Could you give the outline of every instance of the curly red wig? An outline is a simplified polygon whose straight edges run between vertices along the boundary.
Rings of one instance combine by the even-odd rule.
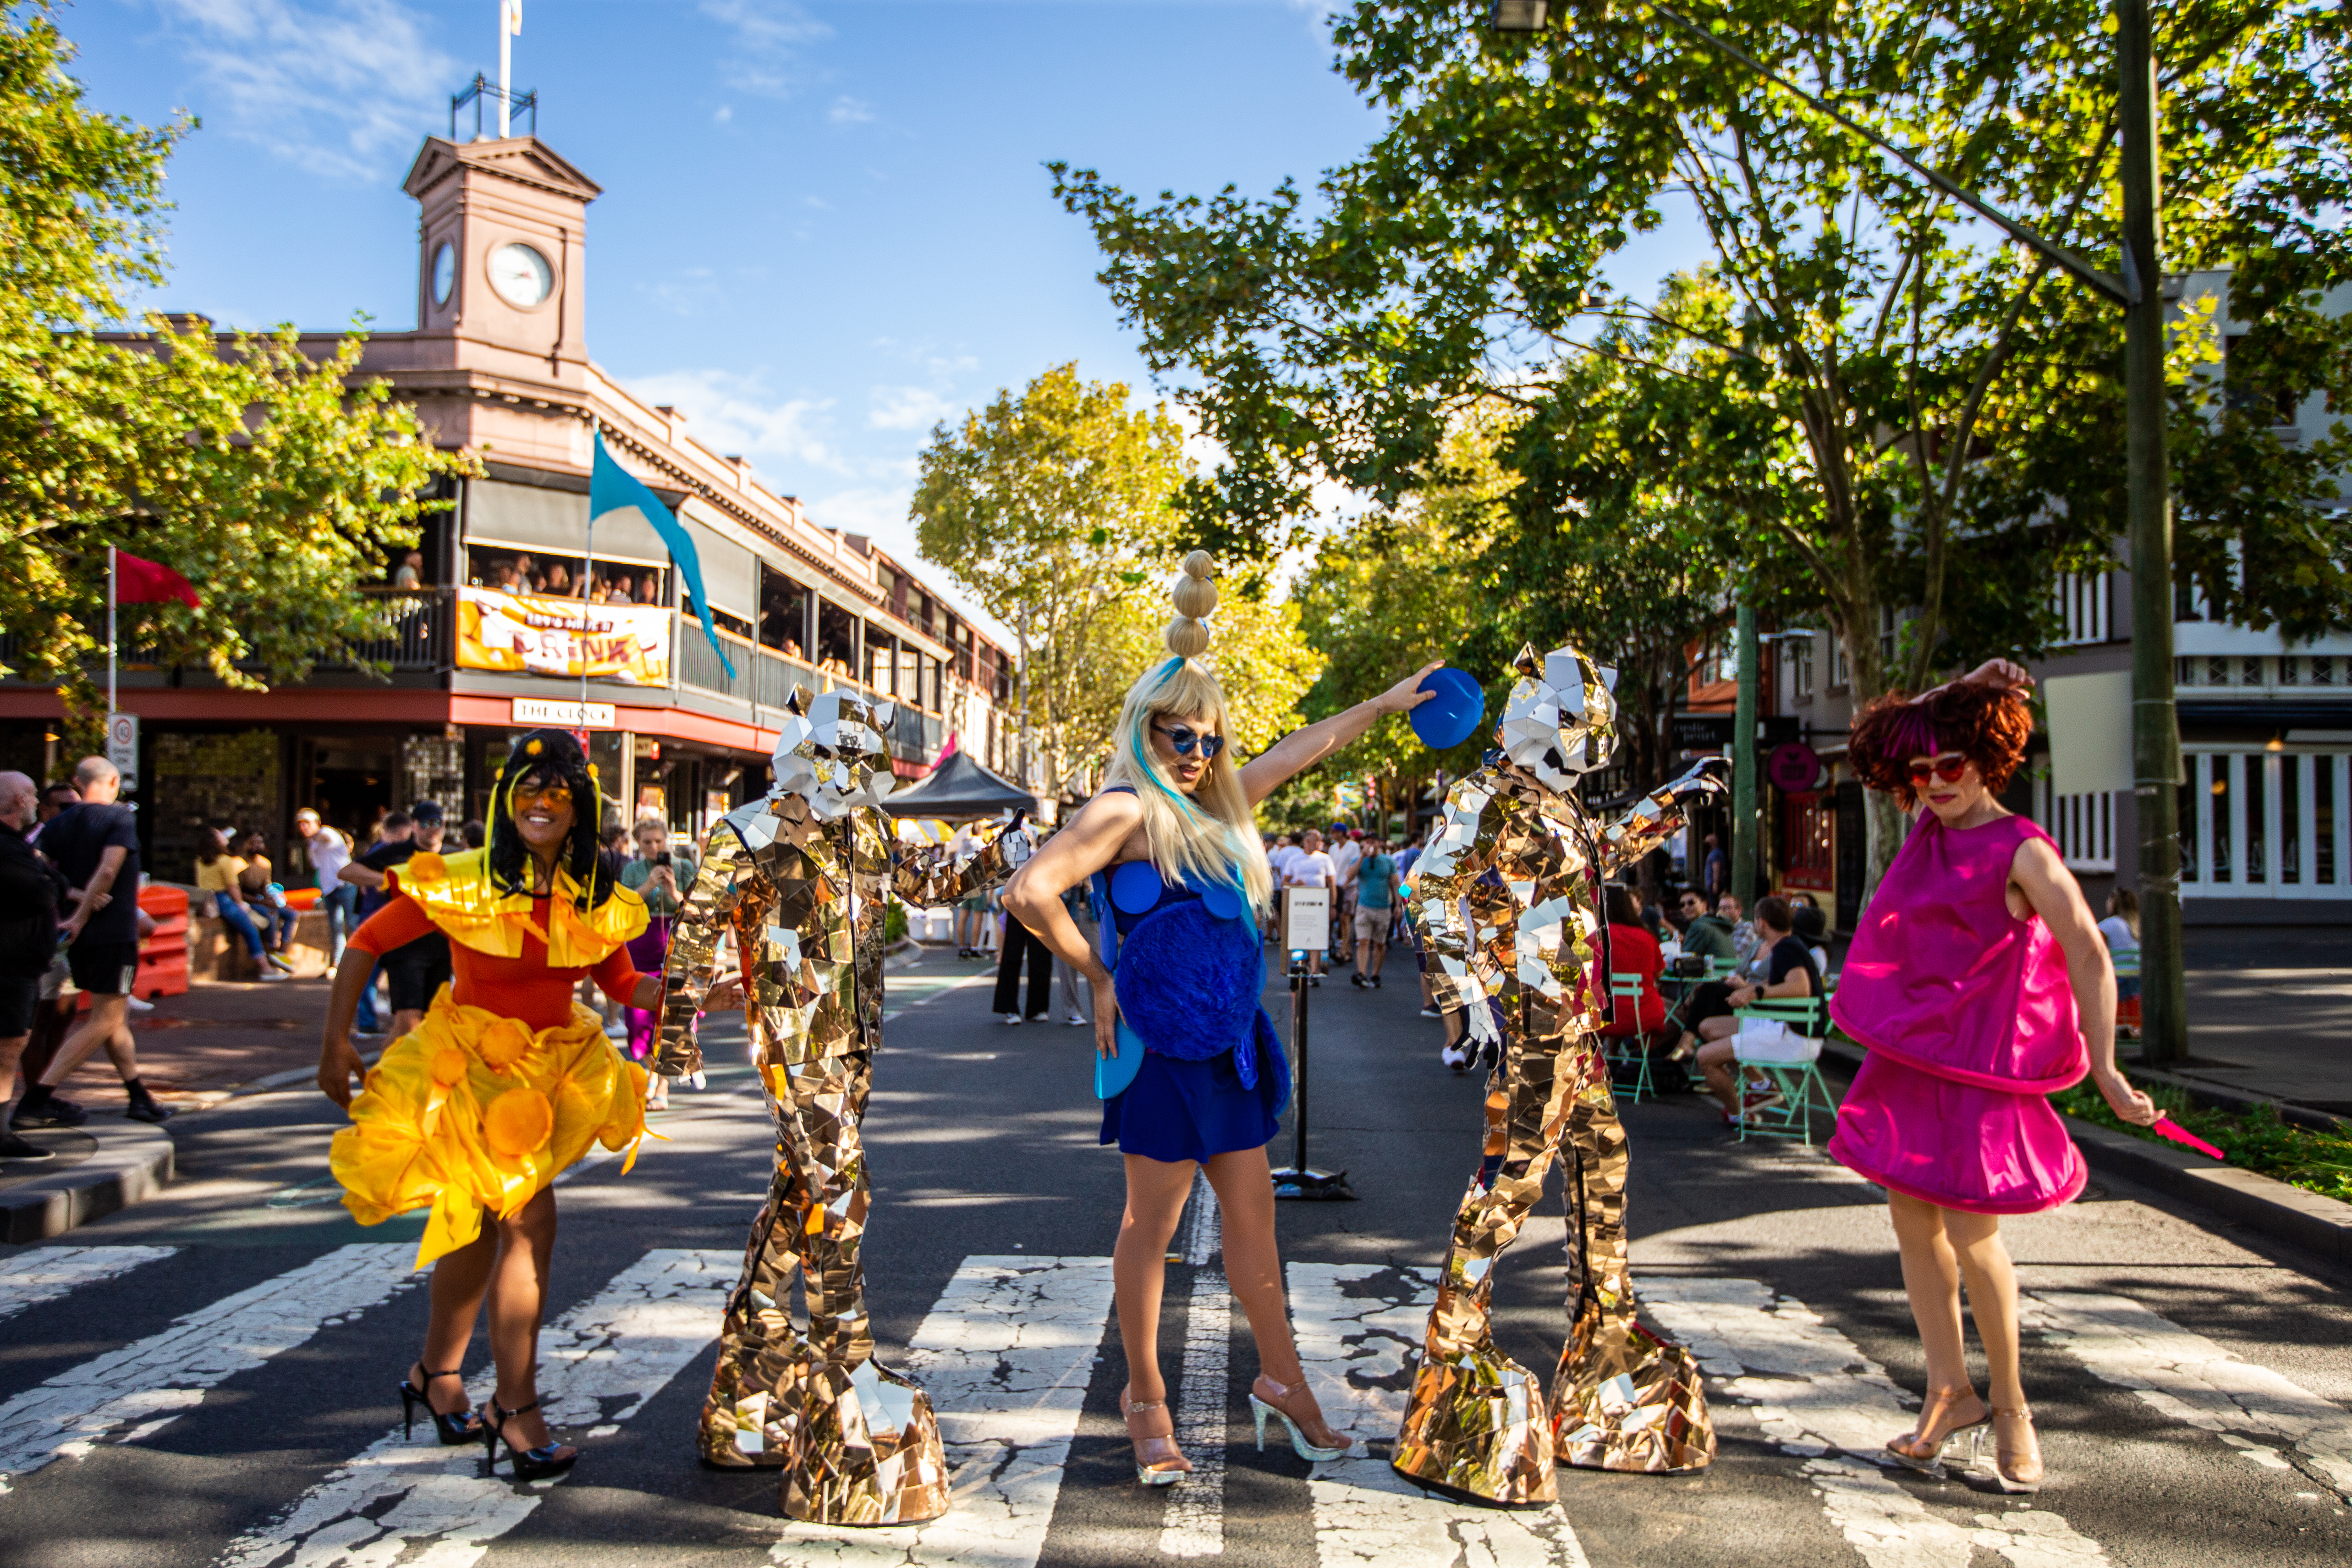
[[[1908,773],[1910,758],[1958,751],[1977,765],[1988,789],[1997,795],[2005,789],[2023,761],[2033,723],[2024,690],[1963,682],[1944,687],[1916,701],[1895,692],[1874,701],[1855,719],[1849,740],[1848,760],[1866,785],[1894,795],[1905,811],[1918,804]]]

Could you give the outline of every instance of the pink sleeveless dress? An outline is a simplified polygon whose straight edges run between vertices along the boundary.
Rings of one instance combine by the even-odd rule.
[[[1850,949],[1830,1010],[1839,1026],[1869,1051],[1839,1111],[1830,1155],[1875,1184],[1943,1207],[1994,1215],[2039,1212],[2078,1195],[2087,1177],[2084,1162],[2045,1096],[2085,1077],[2089,1066],[2062,951],[2040,916],[2013,917],[2005,895],[2016,852],[2024,840],[2048,836],[2023,816],[2006,816],[1964,830],[1948,829],[1930,814],[1914,829],[1874,896]]]

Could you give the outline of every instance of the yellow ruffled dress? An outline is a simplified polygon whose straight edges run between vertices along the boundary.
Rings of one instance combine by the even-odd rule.
[[[452,856],[416,855],[398,875],[396,886],[452,943],[457,986],[492,994],[521,984],[562,987],[572,1016],[562,1023],[541,1028],[499,1012],[455,1001],[452,987],[444,986],[418,1027],[386,1047],[350,1108],[351,1124],[333,1138],[330,1163],[350,1212],[364,1226],[424,1207],[432,1210],[415,1266],[422,1268],[479,1237],[484,1211],[503,1218],[517,1213],[595,1143],[628,1153],[627,1171],[645,1133],[646,1072],[617,1050],[594,1014],[567,998],[581,974],[600,965],[647,924],[643,900],[617,886],[604,903],[583,915],[575,907],[577,885],[559,872],[553,898],[534,902],[528,895],[501,894],[490,881],[483,851]],[[401,910],[397,900],[377,920]]]

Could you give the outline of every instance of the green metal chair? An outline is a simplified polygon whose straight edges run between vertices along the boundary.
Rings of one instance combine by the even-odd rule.
[[[1633,1036],[1604,1037],[1604,1053],[1614,1095],[1639,1102],[1643,1098],[1658,1098],[1652,1077],[1648,1034],[1637,1030]],[[1633,1008],[1637,1021],[1643,994],[1641,973],[1612,971],[1609,978],[1612,998]],[[1620,1067],[1629,1069],[1630,1087],[1619,1077]]]
[[[1796,1139],[1811,1147],[1815,1119],[1822,1118],[1826,1128],[1834,1128],[1837,1103],[1818,1069],[1818,1058],[1801,1062],[1745,1062],[1734,1058],[1743,1080],[1748,1073],[1761,1073],[1773,1084],[1780,1103],[1750,1110],[1746,1102],[1746,1088],[1742,1081],[1738,1138],[1743,1142],[1751,1135]],[[1741,1017],[1772,1019],[1787,1024],[1792,1032],[1817,1040],[1825,1038],[1831,1026],[1825,998],[1760,999],[1741,1009]]]

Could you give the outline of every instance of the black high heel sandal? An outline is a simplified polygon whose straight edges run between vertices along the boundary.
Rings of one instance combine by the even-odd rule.
[[[451,1413],[442,1413],[432,1409],[425,1391],[415,1388],[404,1379],[398,1387],[404,1408],[404,1437],[412,1436],[414,1415],[418,1405],[424,1407],[434,1424],[440,1442],[443,1446],[465,1446],[476,1440],[479,1427],[472,1409]],[[436,1379],[461,1375],[457,1369],[437,1372],[425,1369],[421,1361],[416,1363],[427,1387]]]
[[[486,1452],[483,1467],[484,1479],[493,1478],[499,1442],[505,1441],[516,1480],[531,1481],[562,1475],[572,1468],[580,1456],[576,1448],[569,1453],[561,1452],[566,1446],[551,1442],[531,1449],[521,1449],[504,1437],[503,1426],[510,1418],[538,1409],[541,1401],[536,1398],[523,1406],[511,1410],[501,1407],[493,1396],[485,1411],[482,1425]]]

